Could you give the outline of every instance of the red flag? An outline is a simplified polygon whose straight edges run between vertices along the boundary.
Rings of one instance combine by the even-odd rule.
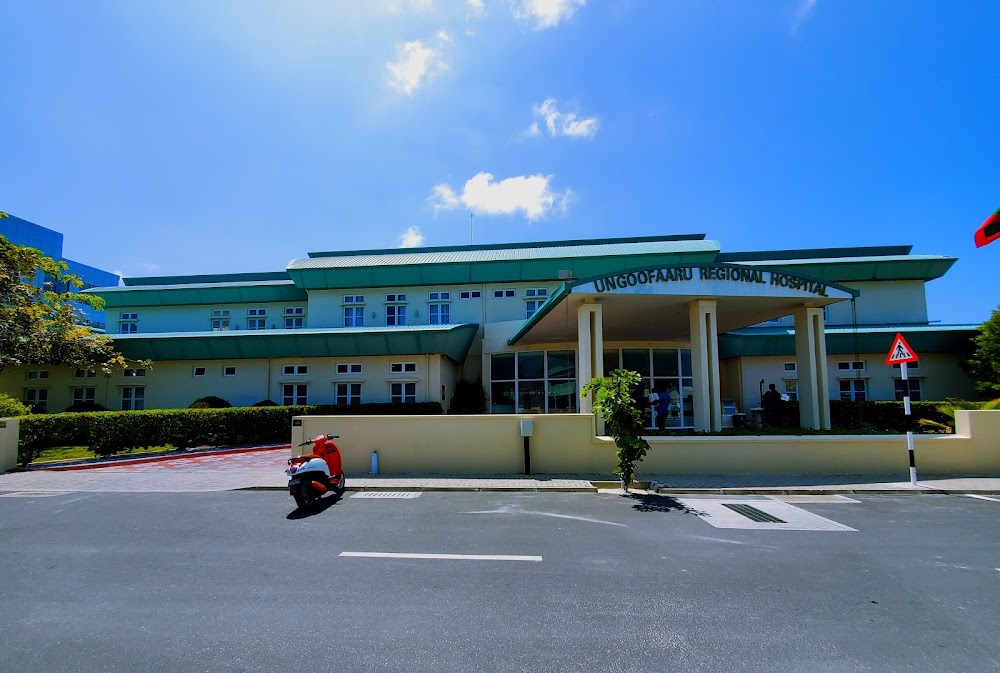
[[[1000,238],[1000,207],[989,217],[988,217],[975,234],[975,242],[977,247],[982,247],[991,242]]]

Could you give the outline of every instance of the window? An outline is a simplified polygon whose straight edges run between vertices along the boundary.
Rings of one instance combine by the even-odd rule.
[[[338,375],[355,374],[362,374],[362,365],[359,363],[350,363],[346,364],[336,364],[336,372]]]
[[[282,405],[304,405],[308,404],[308,384],[284,384],[282,387]]]
[[[137,322],[119,322],[119,334],[130,334],[137,333]]]
[[[237,369],[236,366],[224,366],[223,371],[223,376],[227,377],[231,377],[236,376]]]
[[[866,379],[843,379],[839,381],[840,391],[840,399],[844,401],[864,401],[866,398]]]
[[[401,303],[407,301],[407,296],[404,292],[403,294],[398,293],[394,294],[385,294],[385,303]]]
[[[284,307],[284,325],[285,329],[302,329],[304,326],[304,307],[298,306],[300,307]]]
[[[204,377],[206,374],[206,367],[200,366],[193,367],[192,375],[195,377]]]
[[[505,290],[494,290],[494,298],[515,298],[515,289],[507,289]]]
[[[524,298],[528,298],[547,297],[547,288],[531,288],[525,290]]]
[[[837,363],[839,371],[866,371],[866,365],[865,361],[841,361]]]
[[[416,373],[416,364],[413,362],[399,362],[390,364],[390,373]]]
[[[294,375],[308,375],[308,365],[284,365],[282,371],[283,375],[289,376]]]
[[[388,326],[402,326],[406,325],[406,305],[388,305],[385,307],[386,311],[386,319],[385,324]]]
[[[138,386],[124,386],[121,390],[121,410],[144,410],[144,387]]]
[[[397,403],[416,402],[416,383],[410,382],[395,382],[391,384],[391,402]]]
[[[92,370],[76,369],[73,377],[78,379],[83,378],[96,378],[96,371]]]
[[[228,331],[230,326],[230,320],[227,318],[223,319],[211,319],[211,331]]]
[[[344,306],[344,327],[364,327],[364,306]]]
[[[497,354],[491,355],[491,373],[490,396],[492,413],[516,413],[525,412],[564,413],[576,411],[577,402],[575,369],[576,365],[575,351],[570,350],[560,351],[555,350]]]
[[[30,406],[33,412],[44,413],[47,411],[47,398],[48,390],[44,388],[29,388],[24,390],[24,403]]]
[[[266,329],[266,308],[251,308],[247,310],[247,330],[261,330]]]
[[[221,309],[212,309],[210,318],[230,318],[230,311]]]
[[[922,401],[922,383],[921,379],[907,379],[907,382],[900,379],[894,379],[895,391],[895,400],[902,401],[907,389],[906,384],[909,386],[909,397],[912,402],[917,402]]]
[[[916,361],[908,363],[908,371],[914,370],[919,368],[919,361]],[[900,369],[900,364],[896,363],[891,366],[896,369]]]
[[[145,377],[147,371],[143,368],[127,368],[123,370],[123,376],[127,378],[132,377]]]
[[[336,398],[335,403],[339,405],[361,404],[361,383],[338,383],[336,386]]]
[[[72,399],[74,404],[94,403],[95,399],[96,387],[74,387],[72,390]]]
[[[435,325],[450,324],[450,304],[443,303],[441,304],[433,303],[429,305],[429,324]]]
[[[784,362],[784,371],[787,373],[795,373],[797,370],[797,362]]]
[[[429,301],[448,301],[451,299],[450,292],[429,292],[428,297]]]
[[[789,401],[794,401],[798,400],[797,393],[797,379],[786,379],[784,382],[784,393]]]
[[[481,298],[481,290],[473,290],[469,291],[460,291],[460,299],[477,299]]]
[[[26,373],[26,380],[43,380],[49,378],[49,371],[45,370],[28,370]]]
[[[247,310],[247,316],[252,317],[266,317],[267,313],[265,308],[251,308]]]
[[[343,303],[348,304],[364,304],[365,300],[363,295],[345,295],[344,298]]]
[[[120,313],[120,320],[129,320],[133,321],[138,320],[138,313]]]

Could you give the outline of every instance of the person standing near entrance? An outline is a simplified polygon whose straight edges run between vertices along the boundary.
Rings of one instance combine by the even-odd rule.
[[[656,423],[657,428],[661,430],[665,429],[666,422],[672,401],[671,395],[666,392],[663,386],[660,386],[658,393],[658,397],[656,411],[657,412]]]
[[[768,389],[763,395],[762,400],[763,416],[764,424],[768,426],[775,426],[779,425],[781,416],[781,396],[776,389],[775,384],[771,383]]]

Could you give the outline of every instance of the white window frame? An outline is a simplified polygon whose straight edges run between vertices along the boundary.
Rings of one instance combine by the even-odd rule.
[[[121,403],[121,410],[145,410],[145,386],[121,386],[119,398]]]
[[[24,389],[23,399],[24,403],[34,408],[36,407],[43,413],[47,412],[48,396],[48,388],[29,387]]]
[[[910,395],[911,402],[916,402],[923,401],[923,378],[915,377],[912,378],[908,377],[909,389],[911,393],[916,390],[917,396]],[[902,392],[898,389],[903,380],[899,377],[893,377],[894,393],[894,399],[901,402],[903,396],[898,393]]]
[[[335,384],[335,404],[354,405],[362,403],[362,383],[358,382],[339,382]],[[342,397],[345,401],[341,402]]]
[[[124,378],[138,378],[146,376],[146,368],[127,368],[123,370],[122,374]]]
[[[138,332],[138,327],[137,322],[131,321],[123,321],[119,323],[119,334],[133,334]]]
[[[516,291],[513,289],[499,289],[494,291],[493,295],[494,299],[515,298],[516,296]]]
[[[25,376],[26,380],[32,381],[41,380],[47,380],[49,377],[49,370],[29,370],[25,372]]]
[[[467,290],[463,291],[460,291],[459,298],[464,300],[467,299],[480,299],[482,294],[482,290]]]
[[[406,304],[395,303],[385,305],[385,326],[407,326],[407,319]]]
[[[230,327],[230,318],[212,318],[211,321],[211,331],[229,331]]]
[[[304,316],[285,316],[284,319],[284,329],[304,329]]]
[[[266,317],[267,313],[266,308],[247,308],[247,317]]]
[[[394,381],[390,383],[390,402],[397,403],[401,403],[416,402],[416,382],[408,381]],[[412,393],[407,392],[408,388]]]
[[[791,401],[798,401],[797,378],[788,378],[783,380],[784,382],[784,389],[783,394]]]
[[[237,365],[223,365],[223,377],[235,377],[237,374]]]
[[[207,372],[207,367],[203,366],[192,366],[192,377],[202,377],[206,376]]]
[[[120,320],[125,321],[138,321],[138,313],[128,312],[120,313]]]
[[[389,370],[391,374],[395,374],[416,373],[416,362],[391,362]]]
[[[394,304],[407,303],[407,293],[387,293],[385,296],[385,304]]]
[[[868,400],[870,392],[869,379],[848,377],[838,379],[838,385],[839,399],[843,401],[857,401],[858,392],[861,392],[864,396],[863,402]],[[846,391],[842,388],[844,383],[849,383],[850,390]],[[857,390],[858,386],[858,382],[860,382],[861,391]],[[850,396],[845,398],[845,394]]]
[[[212,309],[210,316],[212,318],[230,318],[230,309]]]
[[[439,325],[450,324],[450,303],[439,303],[435,302],[428,305],[428,320],[430,325]]]
[[[360,363],[337,363],[335,366],[335,374],[339,376],[350,375],[359,375],[363,374],[363,365]]]
[[[308,365],[300,364],[284,364],[282,367],[282,376],[304,376],[308,375]]]
[[[540,308],[545,302],[544,298],[540,300],[534,299],[530,299],[525,302],[525,319],[531,318]]]
[[[343,306],[344,327],[364,327],[365,307],[363,304],[351,304]]]
[[[266,330],[266,317],[261,317],[247,317],[247,330],[254,331]]]
[[[308,405],[308,383],[297,382],[295,383],[285,383],[281,384],[282,388],[282,405],[286,406],[291,405]]]
[[[791,361],[793,362],[783,362],[783,370],[786,374],[793,373],[797,373],[797,362]]]
[[[433,302],[451,301],[451,295],[450,291],[433,291],[428,293],[428,301]]]
[[[527,299],[548,298],[548,292],[547,288],[530,288],[524,290],[524,298]]]
[[[75,379],[87,379],[96,378],[96,370],[87,370],[80,368],[75,369],[73,377]]]
[[[867,360],[861,360],[855,361],[838,361],[837,364],[838,371],[859,372],[863,372],[867,371]],[[856,366],[860,364],[860,367]]]
[[[908,363],[908,372],[915,369],[919,369],[919,361],[916,361]],[[895,369],[900,370],[900,363],[895,363],[891,365]]]
[[[71,394],[72,404],[83,404],[89,402],[94,403],[96,399],[96,386],[74,386],[71,390]],[[81,393],[79,397],[77,393]]]

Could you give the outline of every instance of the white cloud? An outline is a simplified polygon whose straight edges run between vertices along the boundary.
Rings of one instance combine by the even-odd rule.
[[[423,245],[424,239],[424,235],[421,229],[416,226],[411,226],[400,235],[399,240],[400,241],[399,248],[413,248]]]
[[[791,32],[795,33],[803,22],[808,19],[814,8],[817,0],[800,0],[791,28]]]
[[[137,262],[133,265],[148,273],[154,273],[160,270],[160,265],[156,263],[149,263]]]
[[[517,176],[495,181],[492,173],[480,172],[466,182],[461,194],[457,195],[448,184],[436,185],[428,200],[436,210],[451,210],[463,205],[474,213],[482,215],[508,215],[521,213],[530,220],[544,218],[554,207],[565,213],[572,192],[568,189],[560,193],[553,192],[550,188],[551,177],[539,174],[528,176]]]
[[[452,37],[443,30],[439,30],[435,36],[433,45],[417,40],[406,42],[397,47],[397,59],[385,64],[388,84],[401,93],[411,97],[424,83],[449,67],[443,60],[443,49],[453,43]]]
[[[475,16],[482,15],[485,11],[485,5],[484,0],[467,0],[467,3],[466,3],[470,13]]]
[[[565,19],[569,19],[578,7],[586,5],[586,0],[518,0],[512,7],[513,15],[517,20],[533,21],[535,30],[541,30],[554,27]]]
[[[593,138],[598,129],[599,121],[596,117],[578,118],[577,113],[561,113],[557,108],[557,101],[550,97],[534,108],[534,114],[537,120],[523,133],[527,136],[534,136],[540,133],[538,120],[543,122],[551,137],[563,136]]]

